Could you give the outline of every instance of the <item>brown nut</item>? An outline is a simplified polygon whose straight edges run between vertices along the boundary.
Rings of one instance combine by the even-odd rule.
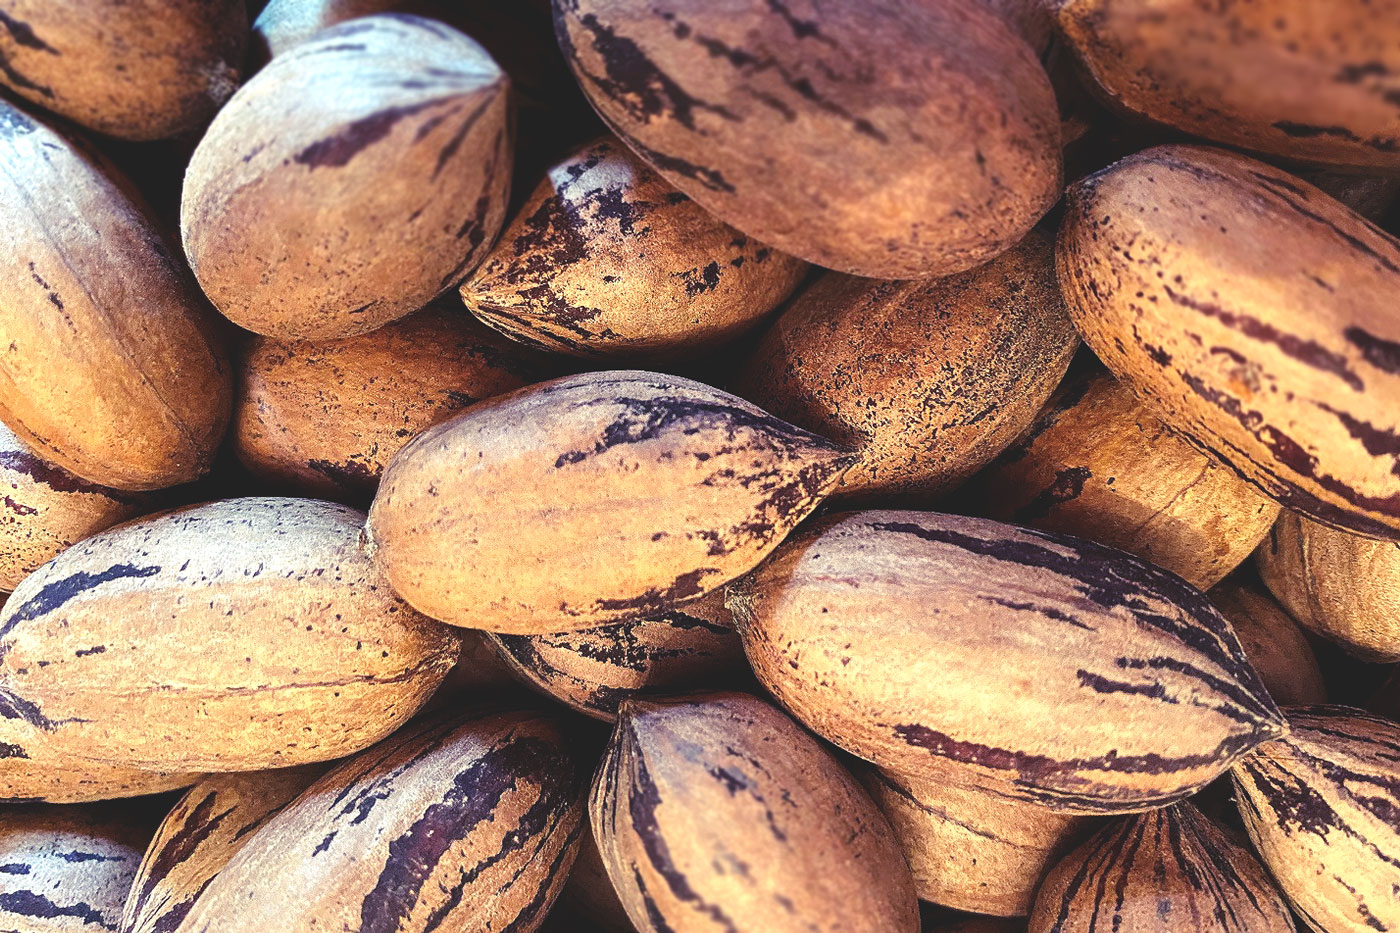
[[[1232,626],[1253,666],[1276,703],[1283,706],[1320,704],[1326,701],[1325,684],[1313,650],[1295,620],[1258,584],[1228,580],[1211,589],[1207,596]]]

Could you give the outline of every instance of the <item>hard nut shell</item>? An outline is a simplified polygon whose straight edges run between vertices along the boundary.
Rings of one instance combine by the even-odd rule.
[[[186,173],[181,210],[181,236],[193,272],[216,307],[242,328],[281,339],[346,337],[368,332],[420,308],[467,275],[484,256],[504,220],[510,177],[508,80],[477,42],[436,21],[387,13],[336,25],[275,59],[238,92],[217,117],[195,151]]]
[[[1033,52],[997,15],[976,2],[907,3],[885,0],[830,6],[807,0],[745,0],[718,8],[699,0],[669,0],[643,5],[623,0],[553,0],[560,47],[590,101],[610,126],[663,176],[720,220],[785,253],[840,271],[879,278],[916,278],[960,272],[986,262],[1020,240],[1061,193],[1058,113],[1050,83]]]
[[[422,433],[399,452],[386,470],[370,513],[368,535],[376,560],[400,596],[427,615],[455,625],[508,634],[541,634],[582,629],[654,615],[714,590],[752,568],[825,498],[853,457],[832,442],[787,424],[737,397],[681,377],[636,371],[615,371],[566,377],[488,400]]]
[[[911,511],[865,511],[832,515],[808,524],[756,571],[729,588],[729,601],[755,674],[780,702],[810,729],[859,757],[911,778],[967,784],[1070,813],[1123,812],[1162,806],[1203,788],[1253,747],[1284,732],[1282,719],[1225,620],[1200,593],[1166,571],[1092,542],[971,518]]]
[[[187,787],[199,779],[201,775],[193,773],[164,773],[104,764],[62,755],[46,756],[42,750],[42,734],[35,727],[15,721],[8,721],[0,727],[0,803],[44,802],[58,804],[76,804],[156,794]]]
[[[1070,187],[1057,253],[1059,278],[1070,312],[1087,344],[1168,425],[1288,507],[1333,526],[1377,536],[1400,538],[1400,320],[1393,311],[1400,282],[1400,244],[1319,190],[1275,168],[1232,153],[1195,146],[1163,146],[1138,153]]]
[[[89,538],[27,577],[0,613],[0,699],[6,719],[29,731],[19,748],[36,762],[52,759],[164,771],[264,769],[332,759],[361,749],[389,734],[423,705],[457,658],[458,640],[450,631],[423,618],[397,599],[358,546],[363,514],[345,506],[311,500],[252,498],[216,502],[139,520]]]
[[[603,862],[634,925],[646,933],[717,931],[748,929],[780,933],[803,931],[866,933],[915,933],[919,928],[917,904],[910,872],[888,823],[860,786],[818,742],[774,706],[746,694],[722,693],[658,702],[629,700],[621,710],[618,726],[594,780],[589,813]]]
[[[781,417],[855,447],[861,456],[845,477],[837,495],[849,499],[899,496],[929,498],[952,489],[992,459],[1027,427],[1063,376],[1079,342],[1058,294],[1050,244],[1038,232],[981,268],[952,277],[927,281],[880,281],[828,273],[785,308],[739,373],[735,391]]]
[[[1230,623],[1253,666],[1276,703],[1283,706],[1320,704],[1326,700],[1324,679],[1312,648],[1298,624],[1266,590],[1254,583],[1240,580],[1227,580],[1208,591],[1209,599]]]

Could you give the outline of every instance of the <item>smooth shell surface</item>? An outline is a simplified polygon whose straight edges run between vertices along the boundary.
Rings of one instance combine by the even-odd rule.
[[[146,850],[123,909],[119,933],[168,933],[175,930],[211,881],[271,816],[305,790],[326,769],[314,765],[290,769],[209,776],[194,786],[166,816]]]
[[[908,779],[873,767],[864,774],[864,783],[892,825],[911,867],[919,899],[964,911],[1001,916],[1024,917],[1030,910],[1035,891],[1046,871],[1097,823],[1093,818],[1063,814],[991,792],[946,781],[930,782]]]
[[[1116,105],[1198,136],[1283,157],[1380,170],[1400,170],[1400,2],[1393,0],[1271,0],[1267,3],[1222,3],[1215,0],[1180,0],[1164,5],[1156,0],[1045,0],[1061,31],[1093,79]]]
[[[634,925],[645,933],[704,933],[748,929],[779,933],[913,933],[919,929],[914,885],[890,826],[863,790],[829,752],[778,709],[755,697],[731,693],[703,695],[661,703],[628,700],[595,780],[590,801],[590,817],[603,862]]]
[[[1318,933],[1359,933],[1400,929],[1400,773],[1400,724],[1346,708],[1313,706],[1285,709],[1293,733],[1287,738],[1266,744],[1235,768],[1233,774],[1241,816],[1253,843],[1297,913]]]
[[[33,103],[104,134],[132,140],[155,140],[201,129],[238,86],[248,26],[244,0],[3,0],[0,4],[0,62],[0,83]]]
[[[1049,81],[1031,49],[982,4],[956,0],[910,3],[886,0],[831,5],[814,0],[737,0],[718,7],[700,0],[673,0],[644,4],[622,0],[553,0],[559,44],[594,107],[640,156],[719,219],[784,252],[839,271],[882,278],[915,278],[959,272],[985,262],[1020,240],[1060,194],[1059,116]]]
[[[793,291],[808,270],[806,264],[774,250],[715,220],[690,198],[675,189],[613,137],[592,142],[551,169],[504,232],[498,245],[460,289],[465,303],[485,323],[526,344],[583,357],[651,357],[693,352],[728,340],[757,322]]]
[[[1079,342],[1058,294],[1050,244],[1034,232],[1020,244],[980,269],[931,282],[879,281],[830,273],[804,292],[778,318],[739,373],[735,390],[776,415],[855,447],[861,457],[846,474],[838,494],[844,497],[934,496],[954,487],[988,462],[1026,428],[1061,379]]]
[[[477,42],[436,21],[404,15],[381,15],[339,24],[277,58],[240,90],[218,116],[196,150],[185,175],[180,227],[187,257],[202,287],[221,312],[245,329],[282,339],[347,337],[369,331],[423,307],[438,294],[457,284],[484,256],[504,220],[510,177],[508,80]]]
[[[1296,621],[1264,590],[1255,583],[1232,579],[1219,584],[1208,592],[1210,600],[1230,623],[1245,650],[1247,656],[1271,695],[1279,705],[1311,705],[1325,702],[1326,694],[1324,680],[1312,648]]]
[[[966,489],[966,503],[979,514],[1007,522],[1079,536],[1128,551],[1180,575],[1198,589],[1212,586],[1245,561],[1279,514],[1278,504],[1169,430],[1127,386],[1097,369],[1072,374],[1026,433]]]
[[[566,377],[483,402],[416,437],[390,462],[371,510],[368,531],[375,557],[398,593],[426,615],[457,625],[508,634],[546,634],[647,617],[709,592],[752,568],[823,500],[852,458],[832,442],[789,425],[734,396],[684,378],[640,371],[615,371]]]
[[[1400,283],[1400,244],[1315,188],[1264,163],[1218,150],[1187,146],[1165,146],[1138,153],[1071,187],[1056,258],[1066,302],[1086,343],[1166,423],[1285,505],[1336,527],[1400,538],[1400,317],[1393,312]]]
[[[853,754],[910,777],[975,785],[1064,811],[1088,813],[1143,810],[1177,800],[1208,784],[1257,744],[1284,733],[1282,719],[1225,620],[1200,593],[1166,571],[1091,542],[979,519],[912,511],[865,511],[832,515],[811,523],[758,569],[729,588],[729,604],[757,677],[802,723]]]
[[[362,497],[372,493],[388,461],[412,437],[430,425],[482,399],[522,387],[536,377],[540,366],[513,344],[476,322],[463,309],[443,303],[367,334],[338,340],[284,342],[254,337],[240,360],[233,424],[233,447],[243,465],[258,477],[283,487],[314,495]]]
[[[1285,903],[1266,871],[1250,851],[1234,841],[1191,804],[1183,802],[1167,808],[1133,816],[1105,828],[1057,864],[1040,887],[1029,923],[1029,933],[1184,933],[1293,933],[1294,925]]]
[[[183,267],[144,210],[129,198],[129,185],[65,137],[6,102],[0,101],[0,282],[0,419],[42,457],[89,481],[126,490],[156,489],[196,479],[208,469],[228,422],[232,373],[206,327],[207,310]]]
[[[1375,662],[1400,661],[1400,542],[1375,540],[1324,526],[1292,513],[1282,514],[1258,551],[1257,563],[1263,581],[1298,623],[1313,632],[1338,643],[1357,656]]]
[[[138,520],[89,538],[26,578],[0,613],[0,694],[5,718],[32,732],[21,747],[31,755],[158,770],[253,770],[327,760],[358,750],[389,734],[425,702],[457,658],[458,641],[450,631],[423,618],[397,599],[357,545],[364,515],[354,509],[320,501],[267,498],[227,500]]]
[[[509,713],[470,719],[433,721],[421,724],[336,768],[268,821],[212,882],[179,927],[177,933],[321,933],[332,929],[372,933],[427,933],[450,930],[533,932],[540,926],[575,858],[583,822],[584,775],[569,751],[558,722],[532,714]]]

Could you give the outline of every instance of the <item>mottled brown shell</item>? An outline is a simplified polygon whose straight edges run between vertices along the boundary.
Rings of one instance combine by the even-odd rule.
[[[3,0],[0,4],[0,62],[0,82],[29,101],[104,134],[131,140],[155,140],[199,130],[237,88],[249,26],[244,0]]]
[[[1383,176],[1359,174],[1343,171],[1314,170],[1300,172],[1300,176],[1367,219],[1379,224],[1400,195],[1400,176],[1390,175]]]
[[[290,769],[209,776],[194,786],[167,815],[146,850],[126,901],[118,933],[172,933],[211,881],[270,817],[301,793],[326,770],[323,766],[314,765]]]
[[[110,933],[118,928],[123,906],[150,829],[120,818],[121,812],[117,807],[61,807],[45,806],[6,810],[0,816],[0,929],[22,933]]]
[[[934,496],[949,490],[987,463],[1028,426],[1063,375],[1079,343],[1055,284],[1051,246],[1043,236],[1034,232],[1017,246],[978,270],[927,282],[879,281],[829,273],[800,295],[778,318],[738,375],[735,390],[778,416],[857,448],[861,459],[844,475],[840,497]]]
[[[180,223],[185,250],[198,281],[220,311],[243,328],[282,339],[347,337],[370,331],[420,308],[458,282],[482,259],[504,220],[510,173],[507,78],[477,42],[436,21],[389,13],[340,24],[278,57],[244,86],[216,118],[193,155],[185,177]]]
[[[1294,925],[1286,904],[1259,860],[1189,803],[1182,802],[1170,807],[1125,818],[1103,829],[1053,867],[1038,891],[1027,933],[1186,933],[1293,933]]]
[[[398,593],[423,613],[456,625],[509,634],[546,634],[647,617],[718,588],[756,565],[823,500],[853,458],[837,445],[779,420],[736,397],[682,377],[635,371],[615,371],[566,377],[488,400],[422,433],[401,450],[388,467],[370,513],[368,532],[376,560]]]
[[[1312,706],[1285,709],[1292,731],[1289,737],[1263,745],[1233,770],[1240,812],[1253,843],[1296,912],[1318,933],[1400,930],[1400,769],[1400,724],[1344,707]]]
[[[608,875],[590,826],[585,825],[580,842],[578,856],[570,872],[551,920],[560,933],[573,933],[575,925],[559,922],[562,914],[571,913],[596,927],[598,933],[635,933],[636,929],[627,914]]]
[[[1388,0],[1272,0],[1266,3],[1221,3],[1216,0],[1178,0],[1166,7],[1155,0],[1044,0],[1055,13],[1060,30],[1094,80],[1112,101],[1131,111],[1201,137],[1288,158],[1376,169],[1400,170],[1400,1]]]
[[[718,8],[701,0],[667,0],[642,5],[627,0],[553,0],[560,46],[594,107],[637,153],[719,219],[786,253],[839,271],[881,278],[913,278],[951,274],[982,264],[1020,240],[1060,194],[1059,115],[1048,79],[1033,52],[994,14],[978,3],[885,0],[832,4],[803,0],[741,0]]]
[[[658,692],[675,693],[687,688],[720,686],[745,670],[743,649],[720,590],[658,616],[577,631],[540,635],[490,635],[502,656],[528,683],[585,715],[609,721],[615,719],[620,702],[632,695]]]
[[[1286,610],[1306,629],[1338,643],[1358,657],[1377,662],[1400,662],[1400,542],[1375,540],[1327,527],[1290,512],[1284,512],[1257,551],[1257,562],[1261,577]]]
[[[916,889],[921,900],[968,912],[1018,918],[1029,913],[1035,891],[1046,871],[1098,823],[1091,817],[1067,815],[992,792],[945,781],[933,782],[910,779],[872,767],[863,773],[863,782],[891,823],[913,873]]]
[[[90,483],[48,463],[20,441],[12,431],[0,424],[0,590],[11,591],[28,574],[72,544],[151,508],[149,498]]]
[[[467,306],[485,323],[525,344],[582,357],[657,357],[693,352],[729,340],[757,322],[793,291],[808,270],[806,264],[755,241],[715,219],[664,180],[614,138],[606,137],[578,150],[550,170],[502,235],[501,241],[460,289]]]
[[[1280,512],[1278,504],[1169,430],[1127,386],[1097,369],[1071,375],[1025,435],[976,479],[958,499],[980,514],[1012,523],[1079,536],[1128,551],[1180,575],[1197,588],[1211,587],[1248,558]]]
[[[425,702],[457,657],[458,641],[450,631],[419,616],[397,599],[357,545],[364,515],[354,509],[320,501],[269,498],[226,500],[132,522],[85,540],[26,578],[0,613],[0,693],[6,717],[33,727],[33,740],[22,747],[32,755],[158,770],[253,770],[327,760],[358,750],[386,736]]]
[[[1393,312],[1400,283],[1400,244],[1315,188],[1263,163],[1223,151],[1191,146],[1163,146],[1130,157],[1071,187],[1058,247],[1059,279],[1072,315],[1086,342],[1167,424],[1287,506],[1332,525],[1370,534],[1400,537],[1400,318]]]
[[[233,424],[233,445],[239,459],[255,476],[300,493],[338,497],[371,496],[387,462],[410,438],[432,424],[482,399],[519,388],[537,377],[540,366],[518,347],[475,321],[461,308],[442,303],[367,334],[336,340],[281,342],[259,336],[251,341],[240,360]]]
[[[129,185],[65,137],[6,102],[0,101],[0,278],[0,419],[44,458],[89,481],[127,490],[156,489],[195,479],[207,470],[228,423],[232,377],[227,362],[205,329],[207,309],[151,218],[128,196]]]
[[[590,800],[590,817],[603,862],[634,925],[644,933],[762,930],[768,933],[914,933],[919,927],[916,896],[908,868],[890,826],[861,787],[825,748],[774,706],[747,694],[721,693],[663,702],[630,700],[622,707],[616,731],[596,775]]]
[[[163,773],[103,764],[63,755],[44,755],[41,731],[21,720],[8,720],[0,726],[0,803],[45,802],[60,804],[83,803],[155,794],[187,787],[199,779],[200,775],[188,773]]]
[[[729,601],[757,678],[810,729],[852,753],[908,777],[978,786],[1066,812],[1092,813],[1141,810],[1178,800],[1209,783],[1255,745],[1283,733],[1282,719],[1225,620],[1199,592],[1164,570],[1093,542],[971,518],[912,511],[864,511],[825,516],[791,538],[761,567],[729,588]]]
[[[332,771],[269,820],[213,880],[178,929],[178,933],[308,933],[332,930],[405,933],[491,930],[534,933],[560,890],[576,853],[583,820],[584,774],[565,744],[561,723],[532,714],[511,713],[466,720],[429,721],[361,754]]]
[[[1208,595],[1212,603],[1231,624],[1248,658],[1276,703],[1280,705],[1307,705],[1323,703],[1326,699],[1325,683],[1313,650],[1296,621],[1263,589],[1253,582],[1228,580],[1211,589]]]

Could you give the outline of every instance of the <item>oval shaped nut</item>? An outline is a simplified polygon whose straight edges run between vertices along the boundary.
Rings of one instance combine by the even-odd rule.
[[[912,4],[886,0],[830,7],[810,0],[746,0],[717,9],[701,0],[671,0],[643,5],[633,0],[553,0],[559,44],[588,98],[609,125],[665,178],[722,221],[788,254],[840,271],[879,278],[901,279],[953,274],[984,263],[1020,240],[1059,197],[1061,175],[1058,112],[1048,78],[1030,48],[985,5],[957,0]]]
[[[150,832],[138,822],[120,818],[118,808],[95,806],[73,807],[34,806],[0,812],[0,862],[6,869],[0,873],[0,928],[28,933],[108,933],[118,929],[122,908]]]
[[[737,376],[736,391],[779,416],[858,448],[860,459],[846,474],[839,492],[842,497],[935,496],[951,489],[995,457],[1027,427],[1061,380],[1079,342],[1055,284],[1051,245],[1034,231],[1016,247],[977,270],[933,281],[877,281],[829,273],[804,292],[781,314]]]
[[[1283,706],[1320,704],[1326,701],[1326,688],[1314,651],[1297,623],[1268,592],[1256,584],[1229,579],[1211,589],[1208,595],[1212,603],[1231,624],[1247,656],[1276,703]]]
[[[25,576],[74,543],[149,509],[152,503],[147,497],[88,482],[42,459],[7,428],[0,424],[0,590],[12,592]]]
[[[1318,931],[1358,931],[1400,929],[1400,826],[1396,819],[1400,801],[1400,724],[1344,707],[1311,706],[1286,709],[1292,732],[1287,738],[1265,744],[1232,770],[1240,813],[1252,841],[1296,912]]]
[[[211,775],[198,782],[168,813],[145,851],[122,913],[119,933],[172,933],[210,883],[268,819],[307,788],[326,770],[323,766],[313,766],[238,774]]]
[[[199,779],[199,774],[173,772],[165,773],[116,766],[61,756],[45,756],[36,743],[37,731],[31,726],[18,730],[8,721],[0,729],[0,804],[38,802],[74,804],[156,794],[187,787]]]
[[[450,631],[419,616],[397,598],[358,546],[363,514],[348,507],[312,500],[252,498],[209,503],[129,523],[83,541],[26,578],[0,613],[0,716],[32,728],[36,755],[156,770],[254,770],[334,759],[385,737],[421,707],[457,658],[458,640]]]
[[[283,339],[339,338],[368,332],[418,309],[462,279],[481,260],[503,223],[509,187],[511,149],[506,76],[478,43],[441,23],[413,16],[385,14],[336,25],[277,58],[245,85],[219,114],[196,149],[185,176],[181,212],[181,233],[192,270],[216,307],[237,324],[256,333]]]
[[[1006,522],[1079,536],[1130,552],[1176,573],[1198,588],[1210,588],[1246,560],[1280,513],[1277,503],[1171,431],[1128,387],[1100,369],[1072,373],[1026,433],[968,486],[965,493],[977,513]]]
[[[0,34],[0,58],[6,63],[0,82],[26,100],[99,132],[129,140],[156,140],[200,130],[238,86],[248,29],[247,11],[242,0],[4,0],[0,7],[6,27]]]
[[[729,394],[681,377],[637,371],[616,371],[568,376],[483,402],[419,435],[398,453],[386,471],[370,513],[368,535],[376,560],[400,595],[421,612],[451,624],[507,634],[541,634],[582,629],[659,614],[681,602],[704,595],[754,567],[826,497],[853,458],[836,444],[792,426]]]
[[[864,791],[828,751],[777,708],[749,694],[718,693],[664,701],[627,700],[594,781],[589,813],[603,862],[634,925],[649,933],[735,930],[908,933],[919,930],[917,901],[910,872],[888,823]]]
[[[619,704],[628,697],[642,693],[679,692],[686,688],[713,687],[742,675],[746,668],[742,646],[719,590],[700,599],[652,618],[616,623],[586,630],[542,635],[489,635],[505,660],[526,681],[548,695],[585,714],[602,720],[615,720]]]
[[[129,183],[68,139],[7,102],[0,102],[0,270],[0,418],[42,457],[89,481],[125,490],[157,489],[193,480],[208,470],[228,423],[232,375],[223,353],[209,334],[206,306],[149,215],[128,197]]]
[[[1071,187],[1057,250],[1058,275],[1070,312],[1089,347],[1167,423],[1283,504],[1336,527],[1400,539],[1400,320],[1394,313],[1394,295],[1400,284],[1400,244],[1313,187],[1263,163],[1214,149],[1166,145],[1131,156]],[[1280,264],[1281,250],[1294,260]]]
[[[603,137],[578,150],[550,169],[505,231],[499,243],[461,288],[462,299],[481,321],[525,344],[582,357],[659,357],[710,347],[732,338],[759,321],[791,293],[807,273],[808,265],[755,241],[719,221],[661,177],[613,137]]]
[[[1400,542],[1375,540],[1330,528],[1285,510],[1259,548],[1256,561],[1264,583],[1294,619],[1305,628],[1343,646],[1348,652],[1369,661],[1388,662],[1400,661]]]
[[[431,720],[420,724],[337,767],[266,822],[211,882],[178,929],[178,933],[250,933],[271,930],[300,933],[338,929],[416,933],[445,930],[536,931],[555,898],[574,859],[583,822],[584,776],[556,720],[531,713],[509,713],[464,720]]]
[[[1030,910],[1035,890],[1050,867],[1097,825],[1095,818],[1063,814],[989,791],[950,782],[912,780],[875,767],[862,772],[863,782],[892,825],[911,868],[919,899],[963,911],[1007,917],[1024,917]]]
[[[1065,812],[1139,811],[1180,799],[1209,783],[1257,744],[1283,734],[1284,723],[1225,620],[1200,593],[1166,571],[1093,542],[971,518],[912,511],[865,511],[832,515],[811,523],[757,570],[729,588],[728,599],[757,678],[805,725],[849,752],[909,777],[982,787]]]
[[[262,337],[252,338],[239,364],[238,395],[234,408],[233,445],[240,462],[257,477],[303,493],[339,497],[371,496],[388,460],[415,434],[452,413],[487,397],[510,391],[534,381],[541,366],[518,347],[445,302],[367,334],[335,340],[281,342]]]
[[[1195,135],[1282,157],[1374,169],[1400,169],[1400,112],[1392,98],[1400,89],[1400,4],[1392,0],[1335,0],[1322,6],[1303,0],[1278,0],[1264,5],[1218,4],[1205,0],[1187,0],[1166,17],[1152,0],[1048,0],[1062,34],[1092,77],[1114,104]]]
[[[1108,933],[1122,929],[1145,933],[1180,933],[1186,929],[1202,933],[1293,933],[1294,925],[1286,903],[1257,859],[1188,802],[1124,818],[1101,830],[1055,865],[1039,888],[1027,933]]]

